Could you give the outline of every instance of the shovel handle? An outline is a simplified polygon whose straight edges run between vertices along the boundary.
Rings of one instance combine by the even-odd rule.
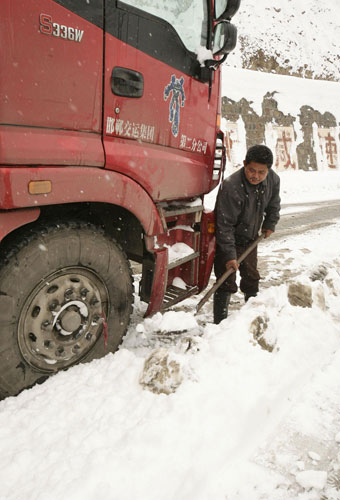
[[[204,296],[200,301],[196,307],[196,314],[202,307],[222,284],[235,270],[231,268],[225,272],[216,282]],[[240,256],[237,260],[238,265],[249,255],[262,239],[264,239],[265,235],[263,232]]]

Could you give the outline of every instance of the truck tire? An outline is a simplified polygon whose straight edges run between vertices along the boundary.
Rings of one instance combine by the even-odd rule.
[[[101,357],[117,349],[126,331],[132,309],[133,289],[131,269],[126,256],[118,244],[93,225],[81,222],[44,225],[25,231],[2,257],[0,263],[0,397],[16,395],[24,389],[43,381],[50,375],[79,363]]]

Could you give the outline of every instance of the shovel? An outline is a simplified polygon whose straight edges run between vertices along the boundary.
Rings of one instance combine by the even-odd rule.
[[[201,308],[222,284],[235,270],[231,268],[224,273],[210,289],[204,296],[200,301],[196,307],[196,313],[198,313]],[[263,232],[241,255],[237,260],[237,263],[240,264],[251,252],[265,236]]]

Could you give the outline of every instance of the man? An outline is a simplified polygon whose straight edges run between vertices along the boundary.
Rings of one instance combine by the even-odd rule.
[[[214,264],[215,275],[218,280],[225,271],[231,268],[235,270],[217,290],[214,296],[214,323],[218,324],[228,316],[228,310],[231,294],[237,292],[236,272],[239,268],[241,277],[240,288],[244,295],[246,301],[258,293],[260,276],[257,267],[257,246],[238,267],[237,259],[257,237],[261,226],[266,239],[272,234],[279,219],[280,205],[280,177],[271,169],[273,162],[273,155],[270,149],[263,145],[256,145],[248,149],[243,167],[228,177],[222,184],[217,197],[215,209],[216,223],[216,252]]]

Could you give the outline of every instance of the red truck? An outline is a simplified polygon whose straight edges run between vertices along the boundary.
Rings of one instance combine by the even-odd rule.
[[[223,135],[220,129],[220,65],[236,44],[236,29],[229,21],[239,8],[240,0],[13,0],[2,0],[0,4],[0,40],[1,52],[0,99],[0,397],[15,395],[61,369],[102,356],[117,349],[126,331],[132,309],[134,293],[130,261],[141,264],[140,297],[148,304],[146,315],[161,311],[205,288],[208,282],[214,254],[213,214],[203,211],[203,196],[217,186],[225,165]]]

